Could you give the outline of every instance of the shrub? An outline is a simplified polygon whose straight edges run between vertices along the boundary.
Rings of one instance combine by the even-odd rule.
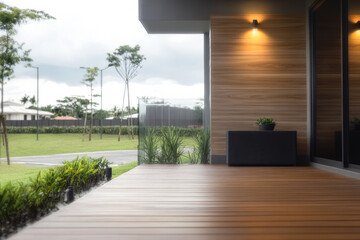
[[[43,127],[39,128],[39,133],[44,134],[48,133],[55,134],[65,133],[82,134],[83,130],[83,127],[63,127],[54,126],[50,127]],[[36,127],[7,127],[7,132],[13,134],[35,134],[37,131]],[[117,135],[119,132],[119,127],[107,126],[108,127],[103,127],[103,134],[110,134]],[[128,133],[128,127],[127,126],[123,127],[122,126],[121,134],[123,135],[127,135]],[[93,127],[93,133],[96,134],[100,133],[100,127]],[[138,127],[134,127],[134,134],[137,135],[138,133]],[[86,133],[88,133],[90,129],[86,128]]]
[[[65,161],[64,165],[46,170],[48,171],[39,172],[36,178],[31,179],[30,184],[26,184],[12,185],[10,182],[4,186],[0,186],[0,238],[14,232],[19,227],[23,227],[28,221],[33,221],[55,209],[57,204],[63,199],[66,188],[71,185],[76,193],[87,190],[101,181],[105,179],[105,169],[108,165],[108,161],[102,158],[96,159],[88,158],[85,156],[80,159],[78,158],[72,161]]]
[[[161,129],[161,140],[160,147],[161,147],[159,156],[158,157],[158,162],[164,164],[164,163],[175,164],[181,164],[181,156],[183,153],[183,149],[181,146],[183,141],[183,137],[179,129],[172,127],[167,127],[169,128],[165,128]]]
[[[196,135],[203,130],[201,129],[203,128],[185,128],[175,127],[171,127],[169,128],[177,129],[177,130],[182,137],[192,137]],[[168,129],[169,127],[142,127],[141,130],[144,134],[145,133],[149,130],[146,129],[152,129],[157,136],[161,137],[162,135],[162,130],[164,129]],[[136,131],[140,130],[137,127]]]
[[[143,149],[145,156],[144,154],[143,161],[144,163],[149,164],[155,163],[158,156],[158,138],[155,133],[154,129],[148,129],[146,134],[144,138]]]
[[[209,164],[210,162],[210,151],[211,147],[210,138],[210,130],[208,129],[203,129],[203,130],[199,132],[195,137],[194,135],[195,142],[195,146],[193,149],[192,153],[189,153],[188,156],[191,164],[195,164],[199,163],[204,164]]]

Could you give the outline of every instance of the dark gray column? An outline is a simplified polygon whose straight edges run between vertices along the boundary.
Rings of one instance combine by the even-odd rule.
[[[210,48],[209,33],[204,33],[204,111],[203,120],[204,128],[210,128],[210,110],[211,112],[210,103]]]

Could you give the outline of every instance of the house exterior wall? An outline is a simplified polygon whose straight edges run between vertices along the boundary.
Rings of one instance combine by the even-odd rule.
[[[276,130],[296,130],[298,134],[298,154],[300,158],[308,156],[308,136],[307,132],[308,124],[308,97],[306,71],[306,21],[304,9],[302,14],[242,14],[231,16],[225,15],[211,16],[211,123],[212,163],[225,163],[226,145],[226,131],[231,130],[257,130],[255,123],[257,118],[266,116],[274,118],[277,123]],[[260,24],[257,31],[252,29],[252,19],[257,19]]]
[[[24,118],[25,114],[8,114],[7,116],[7,120],[24,120]],[[27,115],[27,120],[31,120],[31,115]]]
[[[301,159],[309,157],[311,130],[311,70],[309,9],[316,0],[185,0],[139,0],[139,18],[149,33],[209,33],[210,51],[210,62],[204,66],[210,66],[210,104],[212,139],[212,163],[225,163],[226,145],[226,130],[256,130],[255,120],[260,117],[265,116],[273,117],[277,123],[276,130],[298,130],[298,154]],[[360,91],[359,76],[360,50],[360,31],[353,28],[354,23],[360,20],[360,0],[349,0],[349,118],[360,117],[360,101],[358,96]],[[319,75],[323,66],[323,83],[331,88],[327,72],[333,75],[339,75],[339,69],[329,68],[327,62],[322,66],[317,66]],[[252,19],[257,19],[260,23],[257,35],[252,33],[251,23]],[[325,128],[335,128],[328,124],[325,117],[320,125]],[[331,89],[319,93],[327,103],[326,97]],[[325,138],[332,145],[335,137],[330,135]],[[336,123],[336,128],[340,128],[342,124],[342,119]],[[342,57],[338,54],[334,59],[329,59],[329,63]],[[333,107],[338,109],[342,107],[340,101]],[[209,83],[205,75],[205,84]],[[337,91],[340,98],[341,91]],[[318,128],[319,133],[323,129]],[[320,76],[319,85],[322,80]],[[321,52],[321,47],[317,50]]]
[[[22,121],[24,120],[25,114],[7,114],[6,117],[7,120],[18,120]],[[36,114],[32,115],[34,114],[26,114],[27,118],[27,120],[37,120],[37,116]],[[42,119],[43,117],[48,119],[49,117],[50,116],[45,116],[45,117],[41,115],[39,115],[39,119]]]

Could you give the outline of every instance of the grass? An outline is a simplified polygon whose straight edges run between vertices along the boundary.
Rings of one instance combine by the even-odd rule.
[[[138,141],[136,135],[134,140],[129,140],[127,135],[122,137],[120,142],[117,141],[117,135],[103,135],[103,139],[101,140],[99,135],[93,135],[93,139],[89,143],[87,135],[83,143],[81,134],[43,134],[39,135],[39,141],[36,141],[36,134],[9,134],[9,143],[10,157],[28,156],[49,155],[66,153],[89,152],[97,151],[120,150],[132,150],[137,149]],[[2,145],[1,157],[5,157],[5,149]]]
[[[136,162],[131,162],[131,163],[120,166],[112,167],[112,177],[113,179],[130,170],[138,166],[138,163]]]
[[[25,183],[29,183],[30,182],[30,178],[36,177],[39,171],[46,171],[48,168],[31,167],[17,164],[14,164],[8,165],[4,163],[1,163],[0,168],[0,185],[4,185],[10,181],[14,184],[15,184],[19,182]],[[117,177],[126,172],[136,167],[137,166],[137,162],[131,162],[131,163],[120,166],[112,167],[112,174],[113,172],[112,178],[113,178]]]
[[[47,155],[67,153],[90,152],[98,151],[121,150],[136,150],[138,145],[138,139],[136,135],[134,140],[129,140],[127,135],[123,136],[122,137],[120,142],[117,141],[117,135],[103,135],[103,139],[101,140],[98,134],[93,135],[93,139],[90,143],[86,135],[85,142],[82,142],[82,134],[43,134],[39,135],[39,141],[36,141],[36,134],[9,134],[9,143],[10,157],[31,156]],[[189,137],[188,138],[184,138],[183,145],[191,148],[194,144],[194,140]],[[1,157],[5,157],[5,150],[4,146],[1,146]]]
[[[36,177],[36,176],[40,170],[41,171],[48,169],[46,168],[32,167],[16,164],[7,165],[7,164],[3,162],[0,166],[0,185],[3,185],[10,181],[15,184],[15,183],[20,182],[27,183],[31,180],[28,179],[31,177]]]

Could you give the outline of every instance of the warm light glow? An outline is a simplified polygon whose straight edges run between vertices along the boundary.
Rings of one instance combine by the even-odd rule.
[[[356,23],[360,21],[360,16],[358,15],[349,15],[349,22],[355,25]]]
[[[241,16],[241,20],[244,20],[249,23],[248,28],[242,30],[238,36],[235,52],[241,55],[252,56],[264,55],[268,56],[272,56],[274,49],[269,47],[269,43],[270,39],[266,32],[267,31],[266,18],[267,15],[255,14],[250,14],[242,17]],[[257,28],[253,27],[253,20],[257,20],[259,24]]]
[[[266,19],[266,15],[260,14],[248,14],[250,15],[246,15],[245,19],[249,21],[249,23],[251,23],[252,25],[253,21],[253,20],[257,20],[259,24],[260,23],[261,23]]]
[[[360,15],[349,15],[349,24],[350,22],[349,31],[349,38],[350,44],[352,40],[354,40],[358,41],[360,38],[360,30],[357,24],[360,20]]]
[[[349,41],[353,40],[357,40],[357,42],[360,38],[360,29],[357,30],[349,31]]]
[[[238,40],[237,47],[237,51],[242,54],[248,55],[249,56],[253,55],[266,54],[271,54],[272,49],[268,46],[269,41],[269,37],[265,34],[263,30],[254,28],[255,29],[250,29],[244,33],[240,35]]]

